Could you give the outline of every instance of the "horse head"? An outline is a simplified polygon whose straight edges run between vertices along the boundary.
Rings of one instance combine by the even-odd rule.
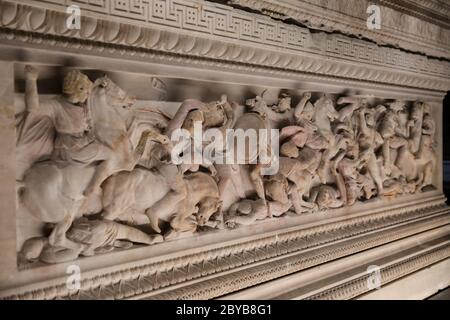
[[[144,131],[143,131],[139,141],[135,149],[135,152],[138,157],[142,156],[145,150],[145,148],[147,141],[150,141],[158,143],[165,146],[169,149],[173,148],[171,141],[168,136],[167,136],[163,133],[159,133],[161,132],[157,129],[153,128],[149,128]]]
[[[121,88],[105,75],[102,77],[96,80],[94,84],[94,88],[97,87],[104,89],[105,99],[106,97],[106,103],[111,107],[115,108],[130,109],[136,102],[136,98],[130,96]]]
[[[214,197],[208,197],[204,199],[203,200],[200,205],[199,211],[196,216],[197,220],[197,224],[200,226],[204,226],[215,213],[221,213],[223,204],[222,200],[218,199]]]
[[[338,119],[339,115],[334,106],[332,99],[329,99],[331,98],[325,96],[323,99],[324,99],[323,104],[324,104],[324,108],[326,112],[327,117],[331,120],[329,121],[333,121],[337,119]]]
[[[88,105],[92,119],[92,125],[96,138],[108,145],[112,144],[117,139],[127,133],[127,122],[131,115],[130,109],[134,104],[136,99],[131,97],[122,89],[106,76],[96,79],[93,89],[88,101]]]
[[[315,124],[319,129],[322,135],[326,136],[329,141],[334,141],[334,136],[331,131],[331,122],[332,122],[339,118],[339,113],[335,110],[333,102],[330,98],[324,95],[314,103],[314,107],[315,111],[314,116],[314,120]]]

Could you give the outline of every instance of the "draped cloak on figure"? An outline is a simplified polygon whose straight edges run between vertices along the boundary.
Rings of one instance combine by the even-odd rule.
[[[50,159],[59,162],[85,164],[91,163],[102,158],[100,155],[104,147],[89,133],[91,128],[91,118],[88,106],[77,106],[68,102],[62,97],[40,103],[39,107],[35,110],[30,111],[26,111],[17,117],[17,157],[18,167],[16,179],[21,180],[26,170],[35,162]]]

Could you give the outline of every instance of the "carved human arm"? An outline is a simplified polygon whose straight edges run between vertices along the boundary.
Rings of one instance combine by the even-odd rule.
[[[358,113],[359,119],[359,123],[360,129],[363,134],[367,135],[369,131],[367,125],[365,117],[365,113],[363,110]]]
[[[268,119],[277,123],[288,121],[289,121],[292,119],[293,111],[294,110],[290,109],[284,112],[277,112],[269,108],[265,109],[267,110],[266,112]]]
[[[339,112],[339,121],[343,122],[346,119],[351,117],[354,111],[358,110],[359,109],[363,106],[367,104],[367,101],[365,97],[357,96],[353,97],[342,97],[338,99],[337,103],[338,105],[343,104],[349,104],[349,105],[342,108]]]
[[[172,132],[176,130],[177,129],[181,128],[189,112],[194,110],[201,109],[204,107],[204,103],[198,100],[192,99],[188,99],[183,102],[173,118],[169,123],[165,131],[165,134],[170,138],[172,134]]]
[[[39,110],[39,99],[37,87],[37,81],[39,73],[33,66],[27,65],[25,68],[25,100],[26,110],[31,113],[38,112]]]
[[[307,92],[305,93],[304,93],[300,101],[295,108],[294,115],[294,116],[296,119],[300,119],[301,117],[301,115],[307,102],[309,101],[311,97],[311,93]]]
[[[223,104],[223,108],[226,118],[223,127],[227,129],[231,128],[233,126],[235,118],[235,114],[234,111],[237,106],[238,105],[234,102],[228,103],[230,102],[226,102]],[[222,99],[227,99],[226,95],[225,97],[222,97]]]

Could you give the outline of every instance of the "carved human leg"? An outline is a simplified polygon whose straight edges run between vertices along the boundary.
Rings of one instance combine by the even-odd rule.
[[[296,214],[301,214],[305,212],[302,207],[300,196],[296,188],[293,188],[289,194],[289,198],[294,208]]]
[[[252,212],[247,214],[243,214],[232,217],[225,222],[229,225],[235,225],[233,224],[242,225],[250,225],[254,223],[254,222],[258,220],[258,213],[254,211]]]
[[[66,238],[66,233],[71,226],[73,221],[78,214],[83,202],[84,201],[80,200],[75,203],[70,210],[67,211],[62,221],[56,224],[50,235],[48,239],[50,245],[55,247],[59,247],[66,248],[74,250],[79,250],[81,245],[70,240]]]
[[[290,202],[282,203],[278,201],[270,201],[269,203],[268,201],[269,211],[270,211],[272,216],[274,217],[278,217],[282,215],[288,211],[292,206],[292,204]]]
[[[317,173],[322,184],[326,184],[327,180],[326,169],[330,159],[330,156],[331,154],[329,149],[326,149],[322,154],[321,160],[319,166],[317,170]]]
[[[109,157],[100,164],[96,170],[95,174],[88,186],[84,192],[85,195],[98,192],[102,183],[109,177],[114,174],[121,171],[131,171],[139,161],[144,151],[148,139],[159,143],[166,144],[169,142],[168,138],[164,135],[158,133],[154,130],[150,129],[142,132],[141,137],[135,149],[133,149],[133,145],[129,139],[128,135],[124,135],[119,138],[119,140],[114,143],[113,147],[110,151]]]
[[[117,223],[117,230],[118,228],[117,239],[120,240],[126,240],[137,243],[147,244],[149,245],[159,243],[163,241],[163,237],[160,235],[149,235],[143,232],[136,228],[121,224]]]
[[[70,249],[50,246],[45,248],[40,255],[39,259],[46,263],[61,263],[76,260],[80,254],[84,250],[84,246],[81,246],[77,249]]]
[[[258,164],[251,170],[250,175],[251,179],[253,183],[257,194],[259,198],[265,201],[266,197],[265,196],[264,183],[261,175],[262,165]]]
[[[98,192],[103,181],[113,174],[123,170],[126,171],[131,171],[136,163],[133,160],[132,147],[131,143],[126,136],[122,136],[120,141],[117,145],[115,150],[110,149],[110,154],[108,158],[99,164],[97,168],[94,176],[84,192],[84,195],[88,195],[92,193]]]
[[[369,158],[367,164],[367,168],[370,175],[375,183],[376,186],[378,191],[378,195],[383,193],[383,181],[381,177],[380,167],[377,161],[375,154],[374,155],[372,151],[372,155]]]
[[[421,172],[420,172],[418,181],[416,183],[416,190],[418,191],[422,191],[422,189],[426,186],[431,185],[432,183],[433,166],[434,166],[432,161],[431,161],[424,165],[424,166]]]

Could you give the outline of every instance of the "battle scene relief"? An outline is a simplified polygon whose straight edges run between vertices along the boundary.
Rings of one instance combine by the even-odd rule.
[[[24,111],[16,115],[16,179],[18,208],[38,224],[42,234],[30,234],[19,248],[19,263],[27,264],[38,261],[45,263],[59,263],[139,245],[154,245],[196,233],[247,227],[265,220],[269,222],[290,215],[314,214],[322,210],[331,215],[334,209],[357,205],[377,199],[388,199],[433,189],[437,158],[435,133],[436,125],[430,106],[424,101],[385,100],[364,95],[330,95],[320,92],[302,92],[295,96],[281,91],[277,104],[268,103],[264,91],[232,102],[225,93],[212,101],[197,101],[195,96],[182,102],[173,116],[152,105],[144,106],[107,76],[91,79],[81,71],[73,69],[65,74],[60,95],[44,100],[38,91],[39,72],[33,66],[25,66]],[[249,133],[242,152],[233,133]],[[200,149],[203,156],[197,161],[184,161]],[[230,161],[216,161],[232,153]],[[226,143],[218,143],[222,136]]]

